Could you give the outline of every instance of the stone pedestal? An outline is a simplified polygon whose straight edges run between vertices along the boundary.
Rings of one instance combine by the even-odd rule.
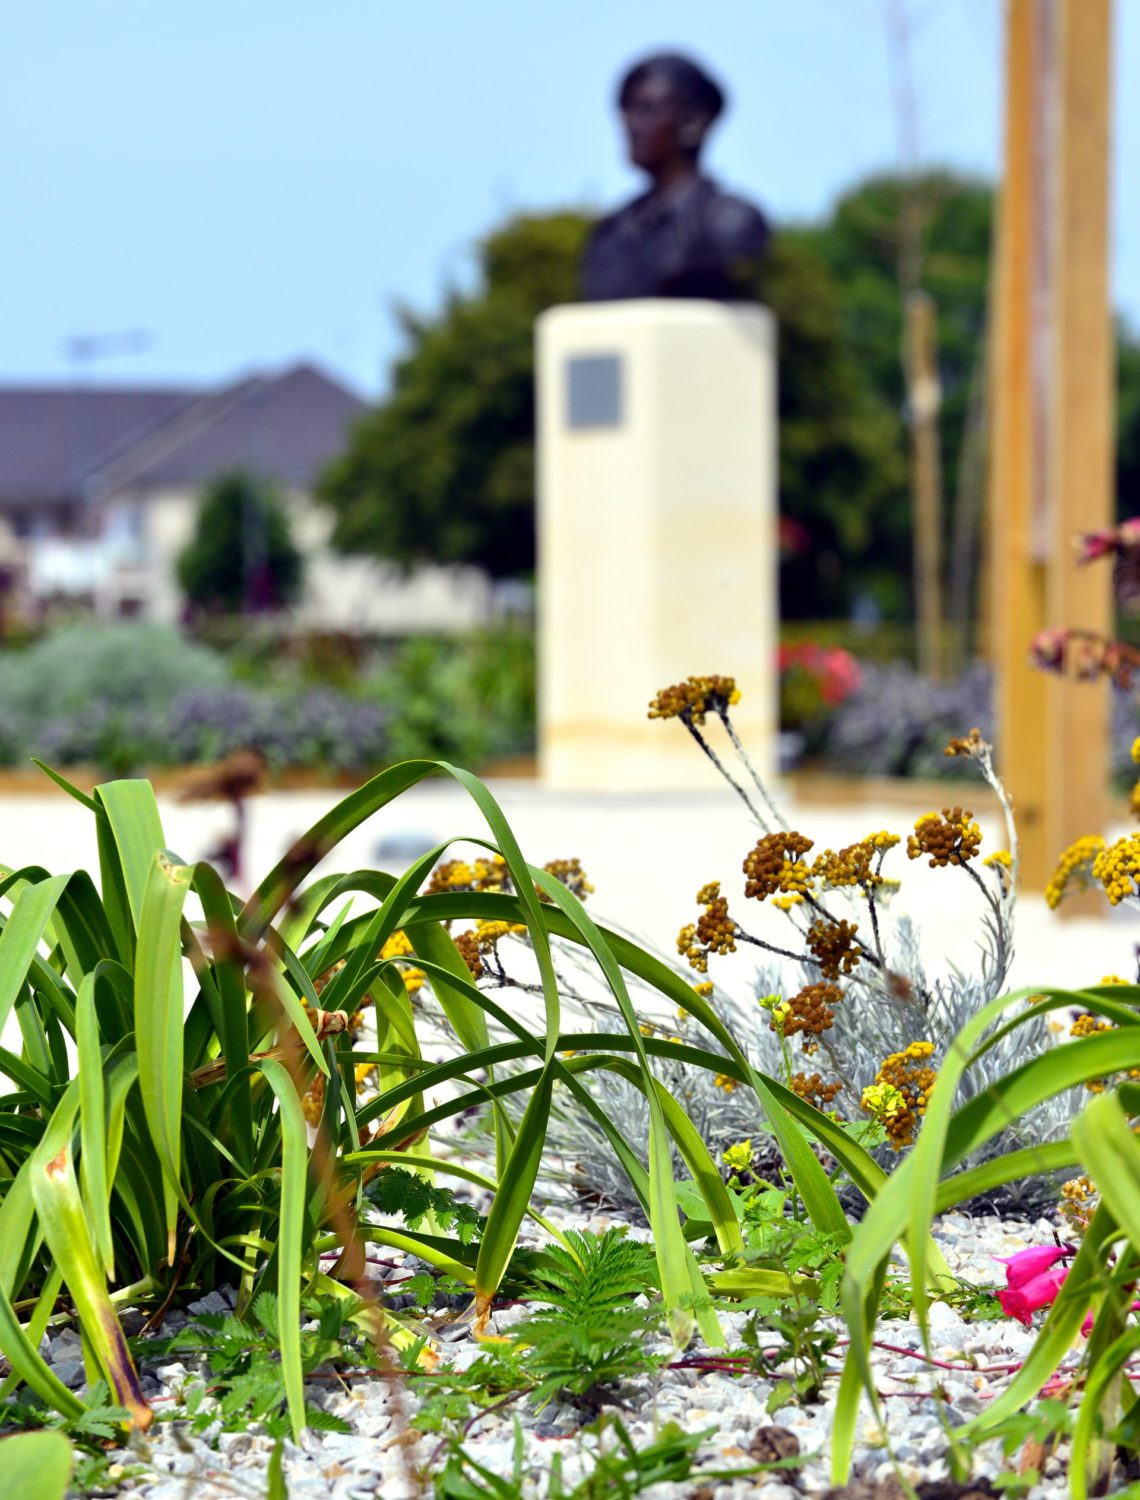
[[[564,790],[623,791],[716,787],[720,778],[680,725],[647,720],[647,703],[658,689],[693,674],[735,675],[743,696],[732,717],[762,774],[774,771],[776,731],[775,661],[777,618],[775,322],[764,308],[676,299],[556,307],[538,319],[539,677],[539,773],[548,785]]]

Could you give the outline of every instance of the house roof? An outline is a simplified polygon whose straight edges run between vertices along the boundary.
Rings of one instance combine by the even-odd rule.
[[[320,470],[344,448],[349,427],[366,409],[354,394],[313,366],[301,364],[274,376],[253,375],[216,390],[0,387],[0,504],[39,504],[110,496],[127,489],[198,487],[220,472],[237,468],[253,470],[299,488],[310,488]]]

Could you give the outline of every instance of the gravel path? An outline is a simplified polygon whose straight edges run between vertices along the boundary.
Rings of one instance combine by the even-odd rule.
[[[785,1405],[773,1418],[764,1407],[779,1371],[766,1378],[673,1366],[621,1389],[621,1417],[638,1447],[651,1442],[662,1423],[675,1422],[688,1433],[710,1428],[691,1476],[682,1483],[661,1484],[646,1492],[656,1500],[789,1500],[826,1495],[837,1378],[830,1378],[818,1405]],[[914,1322],[882,1322],[874,1362],[890,1448],[911,1483],[947,1479],[947,1431],[983,1411],[1030,1349],[1033,1332],[1014,1321],[965,1321],[948,1305],[936,1302],[931,1311],[934,1368],[924,1355]],[[439,1448],[436,1434],[402,1442],[401,1399],[414,1422],[414,1407],[380,1379],[311,1382],[307,1399],[351,1424],[352,1434],[308,1432],[301,1447],[284,1443],[284,1475],[291,1500],[400,1500],[418,1493],[412,1476]],[[218,1500],[265,1495],[272,1441],[255,1424],[241,1434],[209,1430],[195,1437],[184,1420],[157,1422],[146,1440],[113,1456],[124,1468],[142,1464],[145,1475],[120,1481],[116,1492],[153,1500]],[[510,1474],[517,1422],[523,1436],[528,1493],[544,1497],[553,1456],[559,1453],[567,1486],[590,1470],[593,1437],[581,1429],[591,1418],[556,1400],[540,1412],[521,1400],[474,1423],[466,1450],[495,1474]],[[1052,1225],[953,1215],[941,1219],[935,1234],[953,1272],[972,1282],[993,1284],[999,1278],[993,1256],[1052,1241]],[[882,1433],[864,1403],[857,1428],[856,1492],[868,1496],[894,1473]],[[701,1471],[748,1466],[755,1452],[769,1457],[772,1427],[791,1435],[806,1461],[800,1471],[702,1482]],[[158,1410],[178,1405],[181,1388],[195,1373],[192,1365],[142,1363],[144,1386]],[[444,1331],[443,1358],[462,1371],[479,1355],[465,1323]],[[48,1356],[61,1376],[75,1385],[83,1375],[73,1334],[51,1342]],[[1064,1445],[1046,1463],[1034,1495],[1059,1497],[1067,1493]],[[979,1451],[974,1476],[992,1476],[1011,1465],[994,1441]],[[493,1316],[492,1327],[502,1334],[525,1313],[514,1305]],[[229,1310],[225,1298],[216,1292],[190,1308],[190,1313]],[[730,1343],[741,1335],[746,1315],[730,1312],[721,1317]],[[598,1231],[612,1220],[563,1220]]]

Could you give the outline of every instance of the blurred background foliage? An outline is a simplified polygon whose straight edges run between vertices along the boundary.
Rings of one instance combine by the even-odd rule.
[[[34,755],[54,766],[86,765],[117,773],[213,761],[245,746],[258,745],[273,771],[296,769],[366,774],[396,760],[440,755],[476,768],[533,752],[535,735],[534,633],[526,626],[505,623],[455,637],[409,638],[399,642],[354,642],[348,651],[342,637],[290,632],[286,623],[259,620],[236,640],[238,621],[211,622],[212,645],[188,638],[170,627],[139,622],[79,622],[57,628],[22,646],[0,652],[0,766],[26,768]]]
[[[798,665],[782,685],[785,727],[799,729],[813,758],[851,774],[944,775],[941,745],[949,733],[991,720],[989,674],[969,665],[978,641],[980,538],[986,459],[985,390],[992,196],[987,184],[946,171],[911,180],[884,174],[854,186],[820,222],[785,226],[777,235],[754,289],[779,322],[781,641]],[[404,757],[441,756],[480,769],[533,753],[535,737],[534,631],[519,620],[456,636],[376,640],[346,632],[299,630],[275,609],[296,596],[303,568],[274,495],[243,474],[227,474],[206,491],[197,535],[181,562],[191,639],[153,625],[81,623],[19,641],[10,634],[0,658],[0,764],[20,765],[33,753],[59,765],[86,763],[119,772],[210,759],[249,743],[259,743],[272,766],[362,772]],[[399,309],[406,345],[387,398],[361,420],[345,453],[325,472],[319,494],[335,511],[335,545],[412,567],[420,563],[475,563],[497,579],[530,578],[535,565],[534,320],[547,307],[577,299],[577,269],[592,216],[570,211],[514,216],[479,243],[475,279],[430,316]],[[937,308],[950,655],[959,668],[941,683],[927,683],[914,672],[911,513],[900,277],[903,221],[918,203],[921,226],[921,280]],[[1140,342],[1121,326],[1118,350],[1118,508],[1121,516],[1140,513]],[[862,673],[858,687],[831,703],[809,664],[832,647],[852,653]],[[243,566],[250,534],[263,540],[263,577]],[[1125,704],[1117,740],[1126,744],[1136,712]],[[1125,620],[1120,632],[1132,639],[1140,626]]]
[[[984,481],[986,320],[993,204],[988,184],[948,172],[934,172],[915,180],[884,174],[853,187],[819,223],[785,226],[776,237],[755,289],[779,319],[780,488],[783,618],[790,620],[859,616],[905,622],[910,616],[911,530],[901,333],[900,230],[907,203],[919,202],[922,225],[922,283],[937,307],[945,526],[952,616],[961,623],[976,615],[981,492]],[[515,216],[480,243],[475,288],[452,292],[437,317],[400,311],[408,349],[396,367],[391,396],[360,423],[348,452],[327,472],[320,492],[337,513],[336,545],[412,564],[429,561],[475,561],[498,577],[528,575],[534,568],[533,319],[545,308],[577,297],[577,262],[592,219],[584,213]],[[1119,502],[1122,515],[1140,511],[1140,344],[1122,327],[1119,355]]]

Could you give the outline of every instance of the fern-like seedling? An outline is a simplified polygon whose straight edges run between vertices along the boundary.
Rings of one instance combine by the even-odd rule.
[[[367,1197],[379,1212],[389,1217],[402,1217],[409,1229],[416,1230],[429,1215],[433,1216],[437,1227],[444,1232],[453,1232],[462,1245],[469,1245],[481,1236],[486,1220],[470,1204],[459,1199],[449,1189],[437,1187],[425,1177],[398,1167],[387,1167],[370,1182],[365,1191]]]
[[[568,1229],[566,1237],[574,1253],[559,1245],[550,1245],[536,1257],[530,1271],[536,1297],[551,1305],[551,1312],[535,1312],[534,1318],[557,1316],[576,1322],[589,1321],[619,1309],[635,1297],[658,1286],[657,1261],[650,1246],[626,1238],[621,1230],[609,1229],[599,1236]]]
[[[656,1261],[651,1249],[612,1228],[600,1235],[566,1231],[571,1250],[559,1245],[548,1246],[529,1269],[535,1296],[550,1305],[536,1309],[516,1330],[518,1344],[524,1351],[523,1366],[535,1385],[531,1395],[541,1406],[558,1394],[594,1411],[614,1399],[614,1387],[653,1368],[660,1360],[648,1348],[661,1323],[660,1308],[639,1306],[634,1299],[657,1285]]]

